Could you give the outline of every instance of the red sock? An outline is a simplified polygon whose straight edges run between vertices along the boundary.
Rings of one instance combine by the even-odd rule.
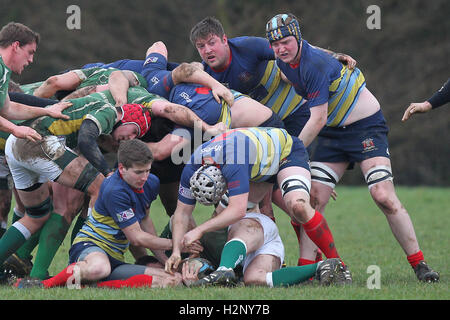
[[[301,266],[308,265],[316,263],[315,261],[307,259],[299,258],[298,261],[298,266]]]
[[[120,288],[127,287],[131,288],[146,287],[151,287],[153,277],[148,275],[142,274],[138,275],[136,275],[129,278],[125,280],[116,280],[104,281],[97,283],[97,287],[112,288]]]
[[[307,222],[303,224],[303,228],[309,237],[320,249],[324,253],[327,258],[340,258],[335,246],[333,237],[325,219],[320,212],[316,211],[314,216]]]
[[[74,267],[76,263],[72,263],[55,276],[43,281],[42,282],[45,288],[49,288],[59,286],[65,285],[70,277],[73,276],[74,271]]]
[[[421,250],[420,249],[417,253],[407,256],[407,259],[413,269],[420,261],[424,260],[424,258],[423,254]]]

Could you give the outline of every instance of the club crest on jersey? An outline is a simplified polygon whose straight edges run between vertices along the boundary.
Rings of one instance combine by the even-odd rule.
[[[243,72],[238,75],[238,79],[242,82],[247,82],[251,80],[252,78],[252,74],[247,71],[245,71]]]
[[[373,141],[373,139],[369,138],[368,138],[362,141],[363,150],[362,153],[364,153],[372,151],[377,149]]]
[[[116,214],[117,218],[119,222],[123,222],[128,220],[133,217],[134,217],[134,213],[132,209],[131,208],[129,209],[124,211]]]

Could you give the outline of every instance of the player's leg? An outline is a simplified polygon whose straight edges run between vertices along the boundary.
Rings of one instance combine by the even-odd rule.
[[[199,280],[193,284],[193,286],[210,285],[234,285],[237,280],[234,270],[238,265],[246,259],[247,254],[254,252],[264,244],[264,231],[262,225],[257,219],[249,218],[244,218],[229,227],[228,239],[222,251],[219,267],[209,275]]]
[[[302,167],[296,167],[292,166],[280,170],[277,176],[278,182],[282,191],[283,198],[291,218],[302,224],[305,231],[310,239],[320,248],[327,258],[340,258],[335,246],[332,234],[325,219],[320,212],[312,208],[310,204],[310,198],[309,194],[310,188],[310,171]]]
[[[25,216],[11,225],[11,226],[0,240],[0,265],[3,265],[6,259],[20,248],[31,236],[34,233],[42,227],[47,220],[52,209],[52,204],[47,183],[36,184],[29,188],[22,190],[18,190],[18,194],[24,205],[26,212]]]
[[[84,201],[84,193],[71,188],[66,187],[58,183],[52,183],[53,197],[53,209],[48,220],[41,229],[39,241],[39,246],[30,276],[34,278],[45,279],[48,274],[48,269],[62,242],[66,236],[73,218],[79,211]]]
[[[370,194],[379,208],[385,215],[394,236],[397,240],[404,251],[411,266],[414,269],[419,280],[428,281],[439,281],[439,274],[430,269],[425,263],[423,254],[418,243],[413,224],[407,211],[397,196],[393,182],[391,163],[389,159],[384,157],[374,157],[361,162],[360,166],[363,173],[368,184]]]

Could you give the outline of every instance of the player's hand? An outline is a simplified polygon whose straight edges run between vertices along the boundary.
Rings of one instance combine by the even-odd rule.
[[[234,103],[234,96],[232,92],[222,84],[218,83],[217,85],[212,88],[211,87],[212,93],[216,101],[220,104],[221,102],[221,98],[231,107]]]
[[[181,243],[185,249],[186,248],[193,246],[195,242],[201,238],[202,236],[202,232],[198,230],[200,229],[198,228],[194,228],[185,234],[181,242]]]
[[[201,244],[200,240],[196,240],[191,243],[193,244],[185,245],[182,243],[183,246],[181,250],[182,252],[186,252],[191,253],[191,257],[197,256],[203,251],[203,247]]]
[[[335,201],[337,200],[337,197],[338,195],[335,189],[333,189],[331,194],[331,198]]]
[[[116,107],[120,107],[126,104],[127,104],[127,98],[126,96],[122,97],[122,96],[120,97],[114,97],[116,103],[115,104]]]
[[[68,101],[62,101],[55,104],[49,106],[45,108],[47,111],[47,115],[54,118],[68,119],[71,118],[67,115],[63,115],[62,111],[69,107],[73,105],[72,102]]]
[[[357,61],[350,56],[342,53],[336,53],[335,56],[336,59],[342,63],[346,64],[349,70],[350,69],[354,69],[357,63]]]
[[[13,135],[18,138],[25,139],[27,139],[33,142],[36,142],[42,140],[42,138],[40,134],[33,129],[29,127],[23,126],[16,126],[12,132],[10,133]]]
[[[221,134],[227,131],[228,129],[226,125],[222,122],[220,122],[216,124],[212,126],[211,126],[207,129],[205,133],[210,134],[208,135],[215,136]]]
[[[171,253],[173,254],[166,260],[165,265],[165,271],[170,274],[174,274],[174,270],[175,272],[178,268],[179,264],[181,260],[181,256],[178,254]]]
[[[181,269],[182,279],[183,283],[187,286],[189,286],[194,282],[198,280],[198,272],[201,266],[196,267],[192,264],[190,264],[186,262],[182,264],[182,271]]]
[[[409,119],[412,114],[417,113],[423,113],[427,112],[432,109],[432,108],[431,104],[427,101],[420,103],[411,103],[407,109],[406,109],[402,118],[402,120],[403,122]]]

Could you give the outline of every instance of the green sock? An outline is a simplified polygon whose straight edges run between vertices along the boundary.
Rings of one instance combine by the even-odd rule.
[[[20,258],[24,260],[31,260],[32,258],[31,254],[35,247],[38,245],[41,232],[42,228],[41,228],[28,239],[16,252],[16,255]]]
[[[300,283],[307,280],[315,275],[318,263],[307,265],[300,266],[288,267],[279,269],[272,272],[272,283],[273,287],[287,286]]]
[[[0,266],[2,266],[6,259],[16,251],[26,240],[25,235],[18,229],[25,228],[23,232],[29,232],[23,225],[19,225],[13,224],[5,233],[0,240]]]
[[[80,215],[79,215],[76,221],[72,230],[71,237],[71,244],[72,244],[77,234],[82,227],[86,220],[86,218],[85,218]]]
[[[67,222],[64,217],[52,212],[49,218],[43,226],[39,240],[39,246],[30,276],[41,279],[46,279],[48,269],[55,255],[66,235],[70,226]]]
[[[243,261],[246,255],[246,251],[247,251],[245,243],[239,239],[232,239],[226,243],[222,251],[219,269],[222,267],[226,268],[230,268],[234,269],[239,263]]]

